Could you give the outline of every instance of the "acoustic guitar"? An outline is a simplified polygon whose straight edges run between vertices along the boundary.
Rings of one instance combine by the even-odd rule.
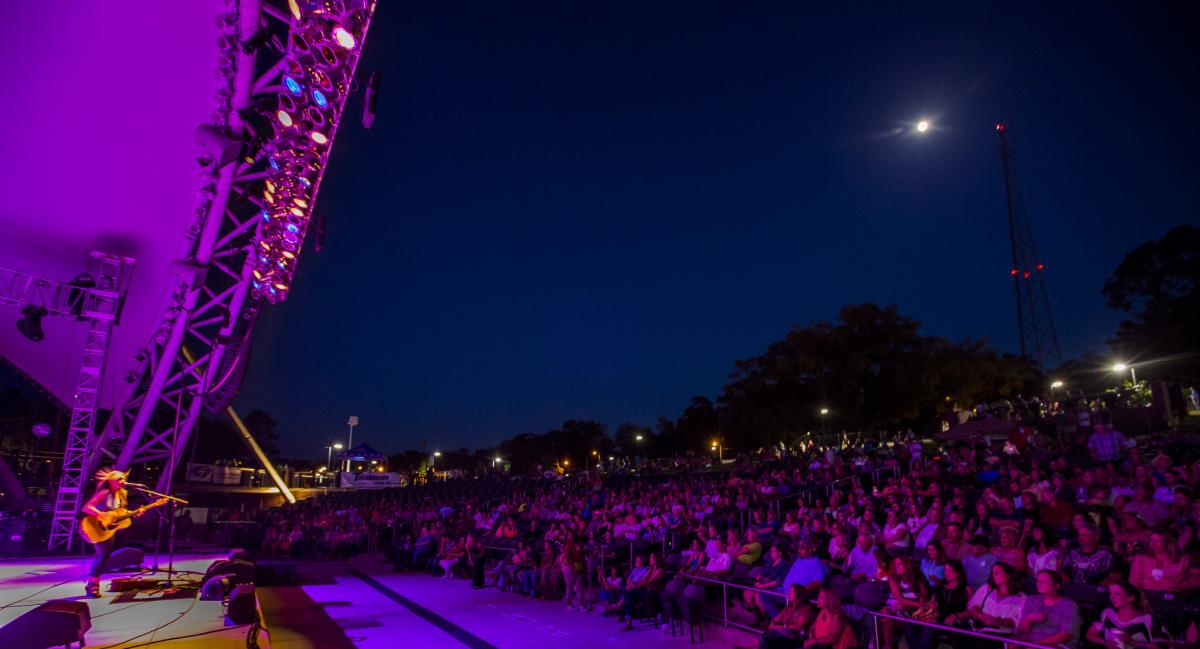
[[[132,523],[131,519],[150,509],[160,506],[170,501],[166,497],[131,511],[124,508],[118,508],[104,512],[100,515],[85,515],[80,522],[80,533],[87,542],[94,544],[102,542],[111,538],[120,530],[129,527]]]

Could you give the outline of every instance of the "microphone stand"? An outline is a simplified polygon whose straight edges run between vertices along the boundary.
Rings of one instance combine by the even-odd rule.
[[[174,519],[175,504],[187,505],[188,501],[156,491],[142,485],[126,483],[127,485],[144,494],[168,500],[170,504],[168,528],[168,551],[167,584],[173,586],[175,572],[173,568],[175,521]],[[161,571],[158,561],[158,550],[161,542],[162,522],[165,517],[160,517],[159,533],[156,540],[155,564],[154,568],[156,572]]]

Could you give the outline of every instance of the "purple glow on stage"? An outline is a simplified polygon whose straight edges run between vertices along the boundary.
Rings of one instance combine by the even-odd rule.
[[[6,130],[0,178],[0,265],[67,282],[85,269],[92,250],[136,258],[137,265],[119,327],[115,328],[100,404],[109,407],[136,363],[134,356],[156,328],[173,261],[185,257],[193,244],[185,237],[199,220],[196,210],[202,184],[195,133],[198,125],[212,122],[223,80],[218,78],[217,17],[229,12],[225,0],[162,3],[149,12],[143,3],[73,2],[69,9],[54,2],[0,2],[0,38],[7,51],[23,54],[0,69],[0,84],[9,100],[0,104],[0,120],[16,127]],[[22,316],[19,309],[0,306],[0,354],[61,399],[71,402],[87,325],[61,318],[44,319],[45,341],[36,344],[22,336],[12,324]]]

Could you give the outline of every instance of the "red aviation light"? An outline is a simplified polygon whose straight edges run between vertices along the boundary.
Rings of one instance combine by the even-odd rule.
[[[1044,264],[1040,263],[1038,263],[1035,268],[1036,268],[1036,270],[1040,271],[1044,270]]]
[[[1015,268],[1014,268],[1010,270],[1010,275],[1015,277],[1016,276],[1017,276],[1019,271]]]

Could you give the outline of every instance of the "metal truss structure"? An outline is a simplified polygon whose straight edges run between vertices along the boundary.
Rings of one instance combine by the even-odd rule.
[[[278,107],[282,75],[295,68],[298,56],[290,48],[297,33],[333,35],[332,25],[354,25],[355,46],[361,47],[374,5],[358,0],[288,0],[284,9],[258,0],[233,0],[234,11],[223,19],[228,31],[221,37],[220,67],[229,83],[219,95],[220,108],[214,123],[197,129],[197,140],[207,148],[201,158],[203,180],[196,220],[189,233],[186,249],[172,269],[171,288],[156,332],[137,356],[138,367],[127,376],[128,387],[119,398],[91,456],[89,470],[105,462],[122,469],[147,462],[164,467],[156,481],[160,491],[168,490],[176,465],[204,408],[214,413],[225,411],[243,376],[253,326],[262,300],[252,293],[255,265],[263,263],[254,248],[263,238],[266,185],[275,173],[282,147],[293,137],[270,121]],[[358,56],[339,59],[348,94]],[[338,121],[323,125],[328,142],[319,164],[323,168]],[[315,186],[308,204],[315,201]]]
[[[1005,124],[996,124],[996,130],[1000,140],[1000,150],[1006,190],[1012,265],[1009,273],[1013,277],[1016,302],[1016,312],[1021,354],[1037,363],[1043,370],[1052,370],[1062,364],[1061,352],[1043,276],[1044,264],[1038,256],[1030,224],[1016,176],[1012,153]]]
[[[90,287],[81,288],[76,281],[65,291],[70,311],[51,310],[53,314],[87,320],[89,324],[77,385],[75,389],[59,487],[57,491],[49,539],[50,548],[65,547],[70,550],[76,531],[76,516],[80,506],[87,475],[90,446],[94,438],[100,396],[112,330],[118,320],[134,262],[129,258],[92,252],[88,275]],[[60,288],[52,293],[58,297],[65,290]]]

